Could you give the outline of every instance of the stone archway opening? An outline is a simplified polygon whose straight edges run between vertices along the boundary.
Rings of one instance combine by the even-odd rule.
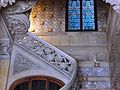
[[[62,81],[55,78],[44,76],[34,76],[32,77],[26,77],[15,81],[11,86],[9,90],[58,90],[65,85],[64,84]]]

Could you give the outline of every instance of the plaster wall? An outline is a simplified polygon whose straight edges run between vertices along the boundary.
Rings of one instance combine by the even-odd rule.
[[[110,13],[108,27],[108,34],[109,48],[109,53],[110,57],[109,55],[110,67],[111,75],[112,87],[116,89],[117,90],[119,90],[120,88],[119,84],[120,86],[120,79],[119,74],[120,76],[120,70],[119,72],[120,68],[120,17],[118,13],[116,12],[111,8]]]

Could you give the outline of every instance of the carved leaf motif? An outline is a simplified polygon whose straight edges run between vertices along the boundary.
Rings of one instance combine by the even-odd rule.
[[[34,38],[26,34],[24,37],[19,38],[19,40],[17,40],[18,44],[22,45],[21,46],[26,48],[27,49],[31,52],[37,55],[45,60],[49,62],[53,65],[55,65],[55,67],[57,67],[63,71],[67,73],[69,73],[69,76],[72,72],[73,70],[73,66],[72,62],[67,58],[63,56],[65,55],[62,55],[51,48],[42,42],[38,41]]]

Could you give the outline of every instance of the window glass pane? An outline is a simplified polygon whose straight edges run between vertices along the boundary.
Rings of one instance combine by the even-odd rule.
[[[21,85],[17,85],[14,90],[21,90]]]
[[[94,0],[82,0],[82,30],[95,30],[95,20],[94,7]]]
[[[14,90],[28,90],[28,82],[25,82],[21,84],[16,86]]]
[[[59,90],[61,87],[55,83],[53,82],[49,82],[49,90]]]
[[[39,90],[39,81],[37,80],[33,80],[32,83],[32,90]]]
[[[40,89],[41,90],[46,90],[46,80],[41,80],[40,83],[40,87],[39,85]]]
[[[78,0],[69,0],[68,5],[68,30],[80,30],[80,1]]]
[[[22,83],[21,87],[22,86],[20,90],[28,90],[28,82],[26,82]]]

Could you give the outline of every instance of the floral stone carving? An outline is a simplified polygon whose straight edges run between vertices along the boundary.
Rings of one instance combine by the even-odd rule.
[[[16,41],[18,44],[27,49],[28,49],[28,51],[32,52],[32,53],[37,55],[38,56],[42,58],[56,67],[68,74],[71,75],[73,71],[73,66],[74,68],[73,63],[73,62],[67,58],[63,55],[62,55],[58,52],[55,50],[51,48],[47,44],[43,44],[45,43],[39,41],[32,37],[28,35],[24,35],[26,36],[20,38],[17,40]]]

